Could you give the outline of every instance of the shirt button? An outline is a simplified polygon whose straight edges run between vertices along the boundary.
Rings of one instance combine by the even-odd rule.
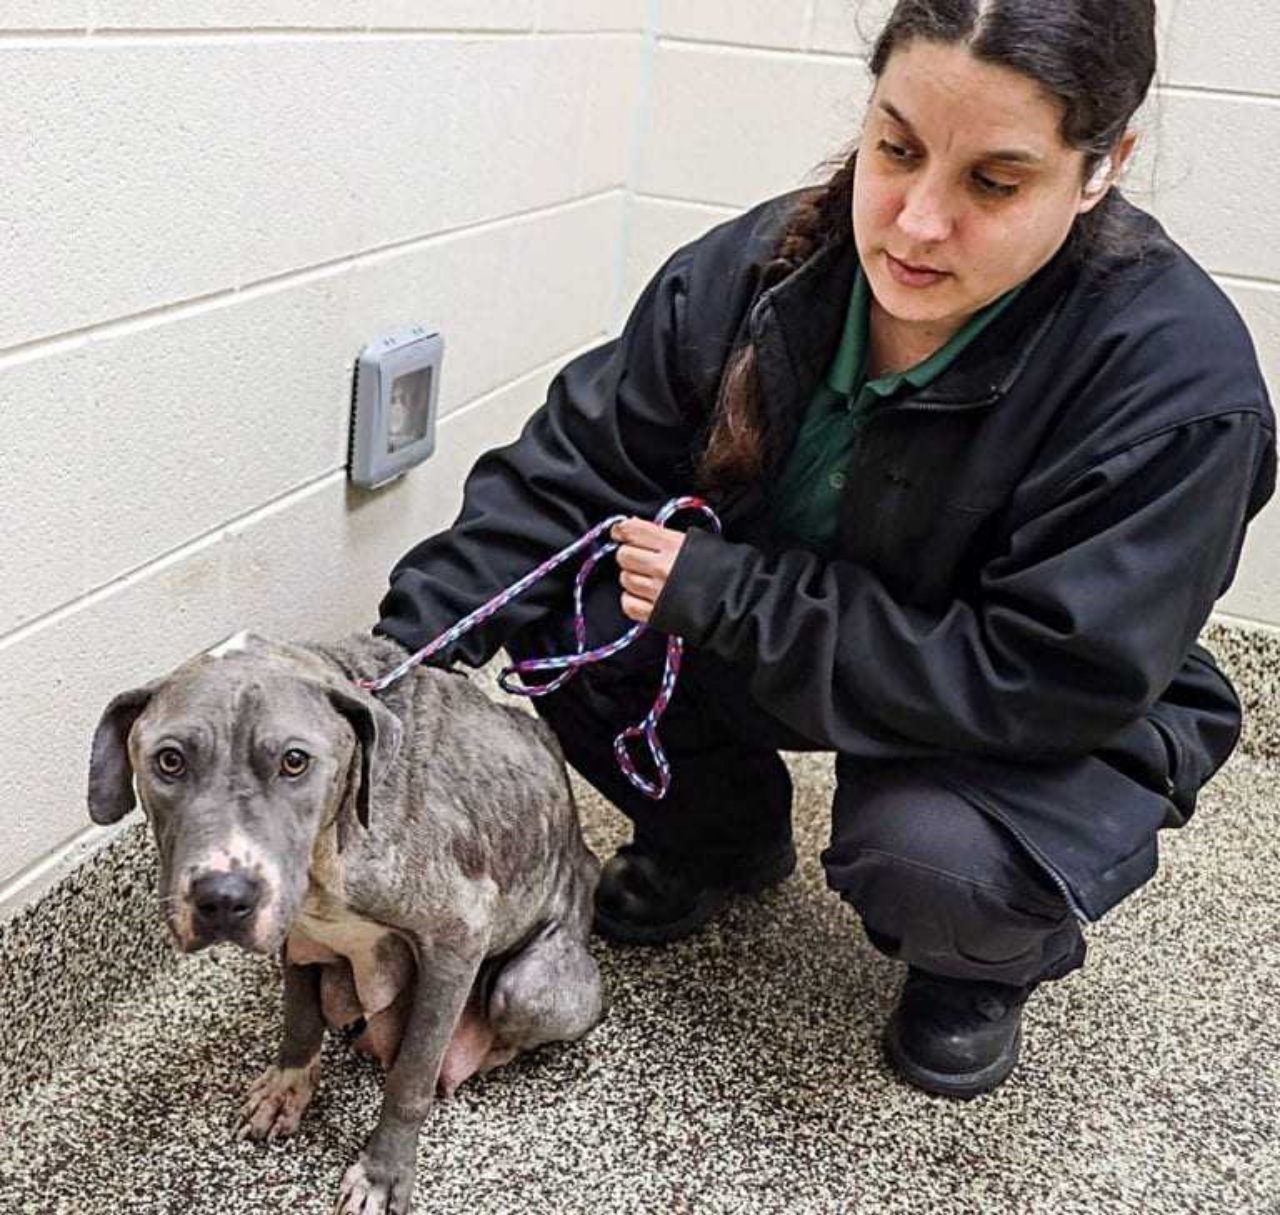
[[[846,483],[846,477],[845,473],[837,471],[830,474],[828,478],[828,482],[832,489],[840,490],[844,488]]]

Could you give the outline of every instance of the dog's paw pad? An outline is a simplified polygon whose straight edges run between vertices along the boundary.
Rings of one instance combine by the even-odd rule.
[[[308,1064],[299,1068],[269,1067],[250,1087],[248,1096],[240,1111],[235,1137],[238,1141],[249,1138],[270,1142],[295,1133],[318,1085],[320,1068],[318,1056]]]
[[[381,1170],[369,1167],[370,1163],[363,1154],[344,1174],[333,1215],[405,1215],[409,1212],[414,1179],[412,1170],[393,1170],[384,1175]]]

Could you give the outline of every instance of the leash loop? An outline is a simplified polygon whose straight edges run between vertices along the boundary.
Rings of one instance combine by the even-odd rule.
[[[600,561],[620,548],[618,543],[610,540],[598,545],[583,562],[574,581],[574,622],[575,650],[572,654],[524,660],[503,668],[498,677],[499,684],[507,693],[532,697],[546,695],[562,686],[584,666],[605,660],[632,644],[650,626],[638,622],[616,640],[588,650],[583,596],[585,583]],[[669,635],[661,685],[652,709],[640,723],[626,728],[614,739],[615,760],[632,785],[654,800],[664,798],[671,784],[670,766],[657,734],[657,725],[672,699],[683,655],[683,638]],[[627,515],[612,515],[424,646],[391,671],[378,678],[357,680],[357,685],[375,694],[404,676],[408,671],[493,615],[558,566],[592,544]],[[718,534],[721,530],[720,521],[710,506],[700,497],[686,496],[670,499],[654,518],[660,526],[676,513],[691,510],[701,512]],[[641,775],[628,749],[631,739],[645,738],[658,778],[652,782]],[[527,684],[522,676],[538,671],[562,671],[545,683]]]

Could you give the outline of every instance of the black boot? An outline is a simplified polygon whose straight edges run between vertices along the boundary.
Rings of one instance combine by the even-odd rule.
[[[989,1092],[1006,1079],[1017,1063],[1020,1048],[1022,1007],[1035,985],[1020,987],[985,981],[956,979],[930,974],[912,967],[909,971],[896,1008],[886,1027],[885,1046],[892,1063],[911,1084],[930,1092],[965,1098]]]
[[[784,880],[796,867],[796,855],[790,839],[776,851],[733,864],[721,864],[714,876],[635,842],[622,846],[604,867],[595,894],[594,929],[607,939],[627,944],[660,944],[689,936],[708,921],[733,893],[757,893]]]

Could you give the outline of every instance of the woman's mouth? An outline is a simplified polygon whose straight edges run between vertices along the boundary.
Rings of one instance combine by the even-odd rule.
[[[898,284],[910,287],[926,287],[939,282],[948,277],[950,273],[925,266],[917,266],[901,261],[885,251],[885,256],[890,274]]]

